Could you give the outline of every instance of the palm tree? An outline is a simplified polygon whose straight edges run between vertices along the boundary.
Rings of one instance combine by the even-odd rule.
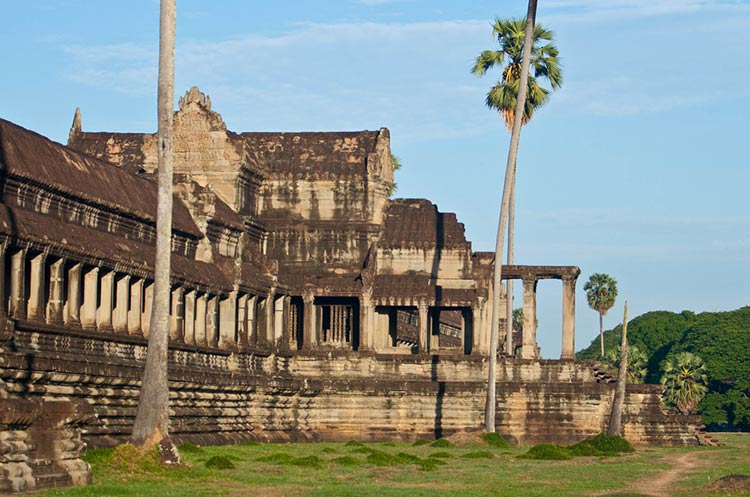
[[[600,357],[604,357],[603,322],[603,317],[614,305],[617,295],[617,283],[615,279],[608,275],[603,273],[594,273],[584,286],[587,296],[588,303],[591,308],[599,313],[600,335]]]
[[[471,71],[478,76],[482,76],[491,68],[495,66],[503,67],[502,78],[491,88],[486,97],[487,106],[501,113],[508,131],[512,130],[516,108],[525,37],[526,19],[496,19],[492,29],[497,38],[501,50],[484,50],[476,60]],[[558,50],[552,41],[553,33],[539,25],[534,26],[531,59],[535,76],[528,76],[527,97],[523,112],[522,125],[527,123],[533,116],[534,111],[546,103],[551,92],[560,88],[562,81],[562,74],[558,59]],[[515,177],[511,185],[508,218],[508,242],[507,265],[513,265],[514,258]],[[506,317],[512,313],[513,281],[509,279],[506,283]],[[512,355],[512,327],[508,319],[506,327],[506,355]],[[550,83],[551,91],[539,85],[537,78],[545,79]]]
[[[636,346],[628,346],[628,383],[635,384],[640,384],[644,383],[647,372],[648,355]],[[616,348],[608,350],[605,355],[604,361],[608,371],[613,374],[619,369],[619,360],[621,348],[620,344]]]
[[[619,360],[617,381],[614,396],[610,421],[608,429],[608,435],[613,436],[622,436],[623,432],[622,419],[628,372],[628,347],[627,336],[628,314],[628,307],[626,302],[624,308],[624,312],[621,341]]]
[[[660,383],[665,386],[664,401],[668,406],[675,407],[681,414],[691,414],[707,392],[707,376],[703,360],[695,354],[688,352],[680,352],[668,358],[665,363],[663,376]]]
[[[485,429],[491,433],[495,433],[496,393],[496,368],[498,341],[499,313],[499,294],[502,278],[502,253],[504,245],[504,237],[510,200],[511,186],[515,181],[515,168],[521,129],[521,120],[514,120],[511,134],[511,138],[506,167],[496,242],[492,290],[494,294],[490,327],[490,342],[488,368],[488,385],[485,409]],[[529,0],[526,21],[524,45],[519,83],[519,88],[515,114],[522,114],[526,97],[531,57],[532,38],[537,6],[537,0]]]
[[[174,106],[174,60],[176,0],[161,0],[158,90],[158,182],[154,292],[146,364],[144,371],[137,412],[133,427],[132,440],[134,444],[149,448],[168,436],[169,413],[168,406],[169,397],[167,371],[168,357],[170,280],[172,216],[172,155],[173,143],[172,130]]]

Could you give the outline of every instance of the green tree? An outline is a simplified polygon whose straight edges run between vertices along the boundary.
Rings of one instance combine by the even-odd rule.
[[[174,105],[174,60],[176,0],[161,0],[158,88],[158,184],[154,292],[147,354],[136,416],[133,426],[132,439],[134,444],[149,447],[168,436],[169,414],[169,399],[167,370],[168,358],[170,282],[172,218],[173,123]]]
[[[604,357],[604,347],[603,318],[614,305],[617,297],[617,283],[615,279],[608,275],[603,273],[593,273],[584,286],[586,293],[589,306],[594,310],[599,313],[600,334],[600,357]]]
[[[399,158],[395,155],[391,153],[391,157],[393,168],[394,174],[395,176],[395,171],[399,170],[402,166]],[[397,184],[394,179],[394,181],[389,187],[387,192],[387,196],[390,197],[396,192],[397,188]]]
[[[471,72],[480,77],[493,67],[502,67],[502,77],[488,92],[485,100],[488,107],[499,112],[503,118],[508,131],[512,131],[518,96],[527,23],[525,19],[496,19],[493,25],[493,35],[497,37],[500,50],[485,50],[476,59]],[[546,103],[550,93],[562,86],[562,73],[558,59],[558,50],[553,42],[553,33],[539,25],[534,25],[533,30],[530,66],[534,68],[534,76],[528,75],[527,91],[521,124],[525,124],[532,118],[534,111]],[[508,206],[508,241],[507,264],[512,265],[514,261],[515,161],[513,165],[513,180],[510,187],[510,194]],[[506,281],[506,316],[511,315],[513,302],[513,280]],[[506,322],[506,354],[512,355],[512,335],[513,331],[510,320]],[[551,90],[540,86],[537,78],[544,79],[550,83]]]
[[[660,383],[665,386],[664,401],[667,406],[675,408],[683,414],[689,414],[694,411],[696,407],[706,394],[708,390],[707,385],[708,380],[703,360],[695,354],[688,352],[679,352],[667,358],[664,368],[664,374]]]

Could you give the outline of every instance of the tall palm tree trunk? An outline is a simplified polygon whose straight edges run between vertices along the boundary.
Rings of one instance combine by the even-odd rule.
[[[622,332],[621,349],[619,363],[618,377],[612,406],[612,410],[608,432],[609,435],[617,435],[622,436],[623,432],[622,419],[624,400],[626,388],[628,363],[627,362],[628,354],[627,333],[628,309],[626,301],[625,305]]]
[[[175,0],[161,0],[158,90],[158,186],[155,273],[154,291],[147,356],[142,382],[137,413],[133,427],[132,440],[134,444],[148,447],[168,436],[169,412],[169,398],[167,368],[168,360],[170,282],[172,210],[173,126],[174,98],[174,56],[176,13]]]
[[[508,279],[506,283],[507,288],[506,295],[506,355],[511,356],[513,352],[513,280]],[[510,265],[514,264],[514,229],[515,207],[515,187],[516,180],[514,175],[509,202],[508,225],[508,243],[507,264]]]
[[[604,358],[604,350],[603,329],[603,314],[600,310],[599,313],[600,335],[600,358]]]
[[[485,414],[485,429],[491,433],[495,432],[496,392],[496,371],[499,319],[499,296],[502,277],[502,253],[504,245],[505,228],[507,221],[511,190],[515,177],[515,168],[521,128],[524,105],[526,100],[531,53],[533,43],[532,39],[537,5],[537,0],[529,0],[527,16],[521,73],[515,113],[507,162],[497,234],[493,283],[493,294],[488,373],[488,384]]]

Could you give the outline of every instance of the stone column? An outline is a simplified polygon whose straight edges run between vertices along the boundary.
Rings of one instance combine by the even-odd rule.
[[[62,257],[50,265],[50,292],[49,301],[47,305],[47,323],[59,325],[63,323],[63,312],[64,278],[65,260]]]
[[[484,310],[484,305],[485,299],[482,297],[478,297],[477,302],[472,306],[473,324],[473,337],[471,350],[472,354],[479,354],[484,352],[482,346],[484,342],[482,338],[487,331],[485,330],[484,321],[482,318]]]
[[[359,328],[359,344],[360,350],[375,350],[374,329],[374,308],[372,304],[372,289],[364,289],[359,301],[360,305]]]
[[[0,242],[0,319],[6,318],[7,314],[7,306],[8,305],[6,292],[5,285],[5,265],[6,257],[7,241],[2,241],[4,242]]]
[[[247,298],[247,344],[250,346],[255,346],[257,339],[257,331],[256,322],[257,306],[258,296],[253,296]]]
[[[85,272],[83,279],[83,303],[80,315],[81,326],[85,329],[96,329],[96,317],[98,294],[98,288],[99,284],[98,277],[99,268],[95,267]]]
[[[248,308],[248,298],[247,294],[241,294],[237,300],[237,335],[238,345],[241,347],[247,347],[249,343],[248,338]]]
[[[562,350],[561,359],[566,360],[575,360],[575,294],[576,278],[565,278],[563,281],[562,304]]]
[[[237,297],[237,292],[234,291],[230,293],[229,297],[220,301],[219,340],[218,347],[224,349],[232,349],[236,344],[236,334],[237,325],[236,321]]]
[[[316,335],[316,316],[314,302],[314,294],[310,291],[306,291],[303,295],[303,316],[304,320],[303,327],[303,348],[306,350],[311,350],[317,344]]]
[[[284,309],[285,301],[288,297],[281,296],[274,301],[273,338],[274,347],[279,348],[283,347],[283,333],[285,321],[284,318]]]
[[[523,279],[523,307],[524,315],[522,347],[521,354],[521,358],[526,359],[533,359],[537,358],[536,347],[536,297],[537,283],[536,279]]]
[[[425,353],[429,352],[429,335],[430,333],[428,319],[428,305],[423,301],[418,305],[419,322],[418,349],[420,353]]]
[[[113,315],[114,293],[114,271],[111,271],[100,278],[100,304],[97,310],[97,328],[102,331],[112,331],[113,329],[112,321]]]
[[[215,296],[211,296],[207,301],[206,312],[206,346],[216,348],[218,345],[218,305],[219,295]]]
[[[68,269],[68,285],[67,300],[65,305],[66,309],[65,316],[65,324],[69,326],[76,325],[80,325],[81,289],[81,278],[82,264],[78,263]]]
[[[124,275],[116,281],[116,288],[115,305],[113,313],[113,326],[115,333],[128,334],[128,315],[130,295],[130,275]]]
[[[144,280],[140,278],[130,284],[130,304],[128,314],[128,333],[132,335],[142,335],[142,328],[143,298],[143,292]]]
[[[274,345],[274,334],[275,296],[275,292],[271,292],[268,296],[266,302],[265,310],[266,326],[264,331],[265,337],[265,343],[273,347]]]
[[[151,318],[153,307],[153,297],[154,283],[152,281],[147,285],[144,284],[144,299],[143,297],[144,302],[142,311],[141,326],[144,337],[148,337],[150,333]]]
[[[184,287],[178,286],[172,290],[171,297],[170,330],[170,339],[174,341],[184,341],[184,328],[185,314],[184,291]]]
[[[194,340],[196,345],[202,346],[206,346],[206,329],[207,317],[206,313],[207,309],[207,295],[204,293],[199,296],[196,301]]]
[[[26,249],[20,249],[12,255],[11,260],[10,290],[9,313],[12,317],[22,320],[26,320],[26,304],[25,291],[26,277],[25,273]]]
[[[30,260],[29,297],[27,311],[27,318],[31,321],[44,321],[45,276],[45,269],[46,255],[42,253],[35,256]]]
[[[196,307],[196,291],[190,290],[185,295],[185,306],[184,329],[183,339],[186,344],[196,344],[196,316],[197,312]]]

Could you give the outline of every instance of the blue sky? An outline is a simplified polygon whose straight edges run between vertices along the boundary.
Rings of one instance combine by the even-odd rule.
[[[621,320],[623,301],[628,299],[631,317],[650,310],[730,310],[750,303],[750,170],[746,151],[750,126],[750,0],[540,0],[538,21],[555,32],[564,70],[564,86],[523,130],[518,167],[516,258],[518,263],[576,265],[583,269],[577,296],[577,349],[587,345],[598,333],[597,315],[587,307],[582,283],[593,272],[607,272],[619,280],[620,299],[604,322],[609,328]],[[458,2],[446,0],[220,1],[177,0],[176,96],[195,84],[208,94],[232,131],[391,129],[392,148],[405,166],[397,173],[398,196],[430,198],[441,210],[457,212],[476,250],[493,250],[503,169],[509,139],[498,115],[484,108],[484,95],[500,73],[476,78],[468,72],[475,55],[494,46],[489,22],[495,17],[522,17],[527,4],[519,0]],[[3,72],[0,81],[0,116],[64,143],[76,107],[81,106],[85,131],[154,131],[156,127],[156,81],[158,1],[106,2],[90,0],[3,1]],[[544,357],[559,357],[561,284],[551,281],[539,285],[539,339]]]

